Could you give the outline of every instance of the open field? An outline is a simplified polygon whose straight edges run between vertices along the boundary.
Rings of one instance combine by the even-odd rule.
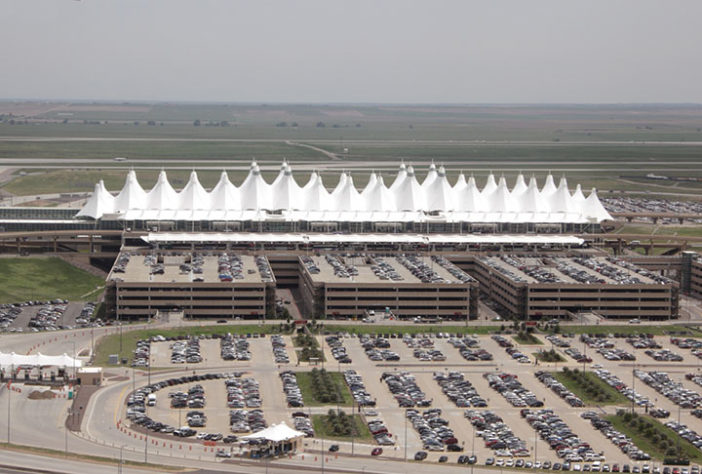
[[[0,263],[0,303],[6,303],[21,302],[31,300],[49,300],[57,298],[73,300],[82,300],[84,295],[91,292],[105,283],[103,279],[92,275],[69,264],[58,258],[1,258]]]
[[[605,190],[702,195],[702,183],[649,181],[642,177],[647,173],[702,177],[699,165],[702,152],[702,106],[545,106],[469,105],[449,106],[212,104],[64,104],[0,103],[0,160],[4,165],[47,174],[52,167],[70,167],[76,178],[65,181],[50,173],[45,182],[31,177],[18,177],[3,189],[15,194],[91,190],[95,174],[105,174],[108,189],[119,190],[126,169],[192,168],[217,170],[243,167],[233,180],[241,179],[249,161],[255,157],[272,176],[284,157],[299,170],[334,167],[335,172],[324,176],[327,186],[334,186],[338,170],[352,169],[357,187],[364,185],[371,170],[394,173],[400,159],[423,166],[433,160],[446,165],[453,180],[460,169],[475,173],[479,182],[491,169],[511,179],[520,171],[540,177],[550,170],[557,174],[566,172],[572,182]],[[150,171],[143,183],[147,189],[156,177]],[[129,163],[111,162],[114,156],[128,156]],[[202,181],[206,188],[214,184],[209,176]],[[642,178],[618,178],[633,174]]]

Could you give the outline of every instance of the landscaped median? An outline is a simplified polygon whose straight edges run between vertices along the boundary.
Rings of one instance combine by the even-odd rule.
[[[558,352],[553,349],[552,350],[535,352],[533,354],[535,358],[541,362],[551,363],[558,362],[565,362],[565,358],[562,357]]]
[[[511,337],[519,344],[526,345],[541,345],[544,343],[540,339],[535,336],[530,332],[521,331],[517,334]]]
[[[562,371],[554,372],[551,374],[568,389],[581,399],[587,405],[626,405],[630,403],[628,399],[620,393],[600,379],[593,372],[584,372],[577,369],[571,369],[566,367]]]
[[[343,406],[351,406],[353,401],[350,391],[343,378],[343,374],[336,372],[329,372],[324,369],[314,369],[308,372],[296,372],[297,381],[302,393],[303,399],[306,406],[336,405]]]
[[[623,410],[619,410],[616,415],[609,415],[604,418],[612,423],[613,427],[630,438],[642,450],[650,454],[653,458],[660,460],[681,461],[675,463],[682,463],[686,460],[694,462],[702,462],[702,454],[697,448],[670,429],[648,415],[641,415]]]
[[[356,414],[352,416],[342,411],[337,412],[336,410],[330,409],[326,415],[312,415],[312,423],[316,437],[333,440],[348,441],[352,439],[363,442],[369,442],[373,439],[368,427],[364,424],[360,415]]]
[[[325,361],[325,358],[315,337],[312,335],[305,333],[299,333],[293,337],[293,342],[296,349],[296,355],[299,362],[318,362]]]

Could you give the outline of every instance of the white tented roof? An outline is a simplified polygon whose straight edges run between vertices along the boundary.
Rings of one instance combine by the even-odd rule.
[[[75,217],[87,217],[96,219],[106,213],[112,213],[114,208],[115,197],[106,190],[103,180],[101,180],[95,185],[93,193],[84,206]]]
[[[389,189],[381,176],[373,173],[362,193],[358,191],[350,174],[343,172],[331,194],[318,173],[313,172],[304,187],[299,186],[288,163],[284,162],[276,179],[270,185],[265,181],[258,165],[254,162],[242,184],[237,189],[224,171],[216,186],[209,193],[200,184],[197,173],[193,171],[187,184],[179,193],[172,189],[165,172],[161,172],[154,188],[147,193],[140,187],[135,171],[129,171],[123,190],[114,198],[99,181],[93,193],[76,217],[127,220],[201,220],[236,221],[244,220],[381,222],[429,222],[520,223],[597,223],[611,218],[594,191],[586,198],[578,185],[572,194],[564,177],[557,188],[550,173],[541,189],[533,176],[527,185],[521,173],[510,191],[504,176],[497,182],[494,175],[490,174],[481,190],[472,175],[467,181],[462,172],[455,185],[451,185],[443,165],[437,169],[433,164],[428,176],[420,183],[412,166],[402,166]]]
[[[304,437],[305,433],[293,429],[287,426],[286,422],[282,422],[279,424],[274,424],[264,429],[246,436],[241,436],[240,439],[250,440],[253,439],[264,439],[271,442],[282,442]]]
[[[82,365],[82,361],[65,354],[54,356],[44,355],[40,353],[29,355],[22,355],[13,353],[0,353],[0,366],[5,367],[36,366],[51,366],[67,368],[72,367],[80,368]]]

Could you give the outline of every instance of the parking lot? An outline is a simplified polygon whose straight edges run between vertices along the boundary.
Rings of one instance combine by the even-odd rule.
[[[699,349],[692,344],[672,343],[670,337],[658,336],[653,339],[658,350],[677,352],[683,360],[657,360],[645,354],[651,344],[634,344],[632,339],[613,337],[591,339],[565,336],[545,342],[544,348],[551,346],[567,360],[560,363],[522,363],[508,355],[493,336],[481,335],[465,338],[462,349],[455,347],[459,340],[446,335],[406,336],[395,334],[383,335],[387,349],[398,354],[401,360],[370,360],[360,337],[342,334],[327,341],[327,336],[315,336],[327,359],[323,366],[329,371],[355,370],[362,380],[368,404],[362,410],[364,422],[373,428],[386,427],[390,436],[382,436],[383,457],[403,459],[406,451],[411,460],[418,451],[427,451],[426,462],[437,461],[444,455],[449,463],[456,463],[458,456],[476,454],[479,465],[489,458],[511,460],[563,462],[566,458],[581,465],[601,458],[604,463],[634,464],[582,414],[593,410],[592,406],[577,406],[536,377],[536,371],[554,371],[565,366],[596,371],[604,369],[636,394],[637,411],[644,412],[642,400],[647,399],[651,408],[662,408],[677,416],[679,402],[682,416],[688,429],[702,433],[702,419],[685,415],[701,404],[702,387],[695,382],[694,374],[700,374],[701,360],[692,352]],[[237,347],[248,347],[249,360],[224,360],[221,338],[204,338],[199,341],[200,363],[172,363],[172,341],[151,342],[153,367],[187,368],[188,373],[237,373],[239,381],[254,380],[261,397],[261,406],[247,406],[246,399],[234,408],[228,405],[226,384],[222,379],[198,382],[203,388],[207,404],[199,410],[207,417],[206,426],[193,428],[201,432],[230,434],[230,410],[261,410],[266,424],[284,422],[294,427],[293,413],[324,414],[330,406],[288,406],[282,378],[277,375],[286,370],[293,372],[311,370],[315,365],[298,362],[290,335],[275,338],[277,352],[283,350],[290,360],[276,359],[271,337],[246,338],[246,343],[239,341]],[[177,390],[186,393],[196,382],[160,391],[156,406],[147,408],[149,417],[175,427],[185,425],[188,408],[171,409],[167,392]],[[503,419],[502,424],[491,422],[488,429],[489,436],[471,422],[476,416],[491,411]],[[422,360],[414,355],[416,344],[425,344],[445,355],[446,360]],[[552,449],[548,436],[563,436],[573,440],[567,449]],[[493,359],[466,359],[460,352],[468,348],[477,353],[494,355]],[[379,444],[355,442],[354,453],[368,454]],[[590,358],[591,362],[578,362],[565,352],[572,348]],[[342,455],[351,452],[350,441],[334,441]],[[631,354],[636,360],[613,360],[611,353]],[[534,346],[521,346],[506,336],[518,350],[530,355]],[[615,407],[597,408],[599,416],[615,413]],[[546,437],[540,427],[543,423],[557,427]],[[350,363],[334,359],[340,347]],[[307,442],[308,449],[319,449],[320,445],[310,438]],[[642,378],[653,373],[657,377],[655,383]],[[520,412],[529,409],[528,418]],[[512,454],[508,446],[516,446]]]
[[[3,305],[0,309],[0,330],[11,332],[22,332],[82,327],[81,314],[87,303],[75,302],[64,302],[64,300],[54,300],[52,301],[41,301],[27,302],[10,305]]]

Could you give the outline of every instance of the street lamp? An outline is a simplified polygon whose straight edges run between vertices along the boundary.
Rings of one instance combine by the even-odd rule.
[[[118,468],[118,474],[122,474],[123,456],[123,448],[126,446],[122,445],[120,447],[119,461]]]
[[[404,449],[404,460],[406,463],[407,459],[407,450],[408,446],[407,439],[407,409],[405,409],[405,414],[404,435],[404,444],[405,442]]]

